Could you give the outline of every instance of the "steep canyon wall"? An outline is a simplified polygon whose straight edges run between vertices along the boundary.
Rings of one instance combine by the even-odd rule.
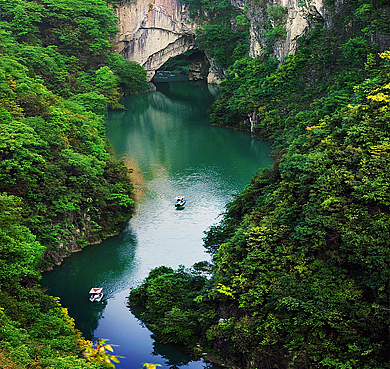
[[[114,9],[119,20],[119,33],[116,40],[118,47],[118,52],[129,60],[139,62],[147,71],[150,80],[156,71],[170,58],[179,55],[195,47],[194,32],[196,25],[189,20],[187,12],[184,5],[177,0],[138,0],[127,2]]]
[[[178,0],[133,0],[115,8],[116,15],[119,19],[119,33],[116,40],[118,51],[129,60],[138,62],[148,71],[149,79],[153,77],[154,73],[170,58],[181,54],[196,47],[195,40],[195,30],[197,26],[189,17],[185,5]],[[267,30],[277,26],[277,21],[269,13],[269,7],[283,7],[286,12],[282,21],[284,27],[286,31],[286,36],[277,38],[273,43],[273,51],[278,60],[282,61],[287,55],[295,52],[297,45],[297,39],[307,31],[311,23],[319,20],[323,22],[330,28],[332,24],[331,14],[327,11],[323,0],[287,0],[255,2],[242,0],[231,0],[233,5],[242,10],[246,9],[250,24],[250,43],[249,56],[254,57],[261,56],[270,40],[266,37]],[[208,78],[208,82],[219,82],[214,73],[213,62],[210,59],[211,71]],[[343,0],[336,1],[336,7],[343,6]]]
[[[178,0],[130,0],[115,8],[115,12],[119,20],[119,33],[116,39],[118,51],[129,60],[138,62],[148,71],[149,79],[153,77],[155,72],[170,58],[181,54],[196,47],[195,36],[196,23],[190,19],[185,5]],[[322,0],[231,0],[232,4],[246,13],[250,22],[249,56],[254,57],[262,55],[267,48],[271,47],[274,55],[281,63],[288,55],[296,52],[298,38],[306,33],[314,23],[321,22],[327,29],[332,29],[337,21],[338,14],[342,14],[344,8],[348,6],[348,0],[335,0],[330,10]],[[209,82],[218,82],[218,77],[222,74],[210,59],[210,65]],[[270,34],[279,27],[284,29],[284,34],[274,36],[270,43]],[[373,35],[373,41],[388,45],[390,40]],[[345,24],[340,32],[346,32],[351,25]],[[276,10],[280,11],[277,18],[276,14]]]
[[[280,26],[285,28],[285,35],[281,37],[276,37],[272,45],[273,53],[278,60],[283,61],[288,55],[296,53],[298,39],[307,32],[314,23],[323,23],[326,28],[331,29],[334,25],[334,16],[339,13],[344,6],[344,0],[336,0],[332,12],[327,8],[324,0],[280,0],[275,2],[269,1],[265,2],[261,5],[253,5],[249,7],[248,17],[250,21],[250,41],[249,56],[254,57],[260,56],[264,51],[269,43],[269,37],[265,34],[271,29]],[[278,7],[283,8],[285,12],[282,19],[277,19],[270,10],[270,7]]]

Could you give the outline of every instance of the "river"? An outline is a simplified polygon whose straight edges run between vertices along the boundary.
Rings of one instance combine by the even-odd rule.
[[[180,264],[189,267],[199,261],[211,259],[203,247],[204,231],[218,222],[219,216],[233,196],[242,190],[259,168],[271,166],[270,143],[255,140],[249,133],[233,131],[211,125],[206,112],[218,95],[217,87],[201,82],[156,82],[156,91],[126,97],[123,102],[127,111],[111,111],[107,117],[107,134],[117,155],[134,169],[132,177],[136,187],[137,204],[135,214],[123,232],[118,236],[110,238],[98,245],[88,247],[64,260],[63,264],[44,274],[42,284],[50,295],[59,296],[63,306],[67,307],[78,328],[87,339],[107,338],[109,343],[118,345],[114,354],[122,356],[118,369],[141,369],[144,362],[159,364],[164,368],[219,368],[201,361],[195,361],[174,345],[165,345],[155,339],[150,331],[131,313],[125,302],[130,289],[140,284],[152,268],[162,265],[177,268]],[[103,287],[105,295],[101,303],[89,303],[88,292],[91,287]],[[187,204],[183,210],[175,210],[174,199],[178,195],[187,197]]]

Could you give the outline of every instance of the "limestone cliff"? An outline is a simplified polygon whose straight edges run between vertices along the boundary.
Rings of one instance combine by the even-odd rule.
[[[195,24],[189,20],[187,12],[184,5],[177,0],[138,0],[127,2],[114,9],[119,20],[119,33],[116,40],[118,47],[118,51],[129,60],[135,61],[139,63],[148,71],[149,79],[152,78],[156,70],[162,66],[169,58],[179,55],[195,47],[194,34]]]
[[[119,19],[119,34],[116,40],[118,51],[128,59],[140,63],[148,72],[150,80],[156,71],[170,58],[181,54],[196,47],[195,40],[195,30],[197,26],[194,22],[190,20],[185,6],[178,0],[133,0],[115,8],[116,15]],[[270,37],[266,34],[280,26],[285,30],[285,35],[275,37],[272,41],[273,54],[281,61],[288,55],[295,52],[297,47],[297,39],[307,31],[312,23],[319,21],[329,27],[333,26],[331,14],[327,11],[323,0],[284,0],[256,2],[248,0],[231,0],[232,4],[242,10],[247,9],[247,14],[250,21],[250,44],[249,55],[253,57],[260,56],[270,44]],[[214,64],[213,60],[209,58],[210,68],[208,79],[209,83],[218,83],[223,73]],[[278,20],[270,9],[283,9],[282,16]],[[343,7],[343,0],[337,0],[336,7]]]
[[[181,54],[196,47],[195,40],[195,30],[197,26],[189,17],[186,7],[178,0],[130,0],[115,8],[116,15],[119,19],[119,33],[116,40],[118,51],[129,60],[137,61],[148,71],[149,79],[153,77],[154,73],[170,58]],[[290,54],[296,53],[298,38],[307,33],[314,23],[321,23],[330,30],[338,23],[337,27],[345,27],[339,32],[347,32],[351,25],[338,22],[337,18],[348,5],[348,0],[335,0],[331,10],[325,4],[325,0],[231,0],[232,4],[246,13],[250,22],[249,56],[256,57],[270,50],[281,63]],[[223,75],[224,71],[219,70],[212,59],[207,55],[210,67],[207,79],[209,83],[218,83]],[[390,40],[373,35],[373,41],[388,45]]]
[[[248,17],[251,23],[250,30],[250,43],[249,56],[254,57],[262,55],[268,44],[269,46],[270,37],[266,34],[279,25],[285,29],[285,35],[273,38],[272,47],[275,56],[279,61],[283,61],[287,55],[295,53],[297,46],[297,41],[299,37],[305,34],[314,22],[321,22],[328,27],[332,27],[332,19],[331,15],[326,8],[323,0],[280,0],[274,2],[270,1],[266,2],[262,5],[251,5],[248,12]],[[271,7],[279,7],[285,11],[283,17],[277,18],[274,11],[270,11]],[[340,0],[340,7],[342,2]]]

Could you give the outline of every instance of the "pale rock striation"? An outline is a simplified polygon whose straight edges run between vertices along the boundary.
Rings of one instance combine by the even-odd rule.
[[[114,9],[119,20],[119,33],[116,40],[118,52],[128,59],[139,63],[148,71],[149,81],[153,78],[155,72],[170,58],[196,48],[195,35],[196,23],[190,20],[186,7],[178,0],[129,0]],[[324,0],[231,0],[232,4],[246,13],[250,22],[250,39],[249,56],[254,58],[262,55],[266,49],[270,47],[270,39],[266,33],[275,26],[275,21],[269,15],[269,7],[283,7],[285,11],[282,22],[282,26],[286,32],[285,36],[275,38],[271,44],[273,54],[281,63],[288,55],[296,53],[298,38],[306,33],[314,23],[320,22],[329,29],[333,27],[334,16],[347,4],[347,0],[335,0],[332,11],[326,8]],[[217,67],[212,59],[206,55],[210,65],[210,69],[207,77],[208,83],[219,83],[225,72]]]
[[[256,57],[262,55],[266,47],[265,26],[267,23],[273,25],[273,21],[268,17],[267,10],[267,5],[276,6],[280,6],[286,9],[287,13],[284,22],[284,27],[286,30],[286,36],[275,41],[272,48],[275,56],[279,61],[283,61],[287,56],[296,52],[297,46],[297,41],[300,36],[304,35],[314,22],[322,22],[329,27],[331,26],[331,17],[326,8],[323,0],[281,0],[277,1],[269,1],[265,2],[264,6],[250,6],[248,13],[248,17],[250,21],[250,41],[249,56]]]
[[[195,48],[195,31],[196,25],[190,21],[184,5],[177,0],[137,0],[124,3],[124,4],[115,8],[115,12],[119,20],[119,33],[116,40],[118,47],[118,52],[123,55],[126,59],[137,62],[147,69],[149,80],[153,78],[155,71],[161,67],[169,58],[182,54],[187,51]]]
[[[209,72],[207,76],[207,82],[210,84],[219,84],[223,78],[225,72],[222,68],[217,65],[216,64],[214,59],[213,58],[209,58],[210,68],[209,67]]]

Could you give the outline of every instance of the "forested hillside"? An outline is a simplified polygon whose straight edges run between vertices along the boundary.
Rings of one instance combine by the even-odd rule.
[[[297,54],[288,57],[281,66],[270,52],[257,59],[245,57],[236,61],[227,69],[226,78],[221,84],[222,94],[211,110],[211,118],[215,124],[253,131],[260,137],[274,141],[275,164],[271,170],[262,170],[228,206],[221,223],[210,228],[205,238],[205,247],[213,256],[213,266],[196,265],[190,270],[161,267],[153,270],[143,285],[130,293],[130,304],[145,306],[144,318],[163,341],[183,343],[196,354],[200,354],[199,344],[208,353],[237,368],[390,368],[390,247],[389,236],[390,110],[390,53],[372,42],[374,34],[388,38],[390,24],[386,2],[372,0],[346,1],[345,13],[339,15],[344,25],[353,25],[348,32],[335,28],[331,33],[322,23],[314,21],[308,33],[300,39]],[[220,50],[217,37],[212,46]],[[248,116],[257,123],[251,126]],[[222,29],[216,22],[214,29]],[[251,6],[261,6],[254,1]]]
[[[137,63],[130,63],[114,52],[110,42],[116,31],[116,20],[105,1],[75,0],[8,0],[1,2],[0,17],[0,291],[0,368],[98,368],[104,364],[88,362],[80,355],[83,347],[90,347],[91,343],[84,340],[75,332],[73,322],[55,299],[45,296],[37,286],[40,270],[50,267],[72,251],[119,232],[131,215],[133,207],[133,187],[128,177],[129,170],[122,163],[115,160],[105,136],[104,117],[107,107],[118,108],[120,95],[147,90],[146,73]]]
[[[221,223],[210,228],[205,238],[205,247],[213,256],[213,265],[198,263],[190,270],[161,267],[153,270],[143,285],[130,293],[130,303],[145,306],[144,319],[163,341],[183,344],[197,356],[204,351],[233,368],[390,368],[390,244],[389,240],[390,86],[390,53],[383,48],[390,36],[388,4],[383,0],[346,0],[332,30],[314,18],[306,35],[300,38],[298,51],[280,63],[272,53],[274,43],[286,36],[282,21],[287,11],[281,6],[253,0],[240,12],[227,1],[186,1],[201,27],[196,34],[199,46],[226,72],[220,97],[209,112],[214,124],[250,131],[274,142],[274,168],[261,171],[228,206]],[[51,266],[71,251],[117,232],[130,216],[133,208],[132,187],[124,164],[113,159],[104,131],[104,114],[107,108],[120,108],[120,95],[147,90],[145,70],[115,54],[110,42],[116,31],[116,21],[104,0],[9,0],[1,2],[0,42],[0,368],[98,368],[106,365],[98,361],[87,361],[80,355],[83,347],[90,359],[105,360],[76,331],[64,308],[37,288],[40,270]],[[249,22],[244,13],[262,6],[272,21],[263,29],[267,47],[258,59],[247,58]],[[325,1],[330,11],[336,12],[335,1]]]

